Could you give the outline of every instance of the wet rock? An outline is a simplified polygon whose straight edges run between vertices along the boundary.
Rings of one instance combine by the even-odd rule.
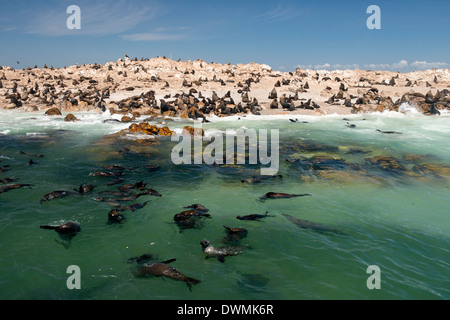
[[[183,133],[187,133],[192,136],[204,136],[205,133],[203,129],[199,128],[194,128],[189,126],[185,126],[183,129]]]
[[[149,135],[160,136],[171,136],[175,133],[172,131],[167,127],[163,127],[161,128],[155,125],[151,125],[147,123],[143,122],[144,123],[136,124],[132,124],[129,128],[129,129],[122,131],[126,133],[127,133],[127,131],[130,133],[140,133]]]
[[[64,119],[65,122],[71,122],[80,121],[72,114],[68,114]]]
[[[132,120],[132,118],[128,116],[124,116],[121,118],[121,122],[126,123],[131,122]]]
[[[57,108],[55,107],[50,109],[45,112],[45,115],[52,116],[60,116],[62,115],[61,111]]]
[[[387,156],[377,156],[379,157],[375,157],[366,159],[367,163],[371,165],[376,166],[384,170],[394,171],[401,172],[405,172],[408,170],[401,164],[400,164],[399,160],[393,157]]]

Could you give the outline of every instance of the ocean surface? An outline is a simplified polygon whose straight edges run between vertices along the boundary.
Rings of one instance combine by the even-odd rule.
[[[214,119],[202,128],[224,132],[228,129],[279,129],[280,151],[279,177],[263,179],[258,183],[244,183],[240,180],[259,176],[261,165],[174,165],[170,155],[176,143],[167,138],[150,139],[134,136],[119,139],[110,135],[127,128],[129,124],[103,121],[119,117],[95,113],[77,113],[79,122],[67,123],[60,118],[31,113],[0,111],[0,180],[13,177],[16,181],[0,185],[31,184],[31,188],[23,188],[0,193],[0,299],[80,300],[254,300],[353,299],[450,299],[450,116],[426,117],[404,107],[405,113],[316,117],[296,116],[299,122],[291,122],[287,116]],[[140,182],[160,193],[163,197],[143,196],[133,202],[121,202],[123,206],[149,201],[145,207],[134,212],[124,210],[125,223],[108,224],[108,212],[114,207],[95,198],[115,198],[103,192],[118,191],[118,186]],[[202,281],[190,288],[183,282],[157,277],[136,277],[134,273],[143,266],[131,258],[146,255],[153,255],[155,261],[177,260],[170,265],[187,276]],[[203,204],[212,218],[202,218],[194,229],[180,230],[172,218],[192,204]],[[226,258],[223,264],[215,258],[207,259],[199,244],[205,238],[216,247],[239,246],[244,248],[244,253]],[[81,232],[70,240],[63,239],[55,231],[40,229],[41,225],[59,225],[71,221],[81,224]],[[82,184],[97,186],[90,194],[70,196],[40,203],[42,197],[51,191],[77,189]],[[104,171],[106,165],[126,166],[123,177],[110,178],[89,176],[93,172]],[[69,290],[67,267],[77,265],[81,271],[81,290]],[[287,219],[285,215],[327,226],[338,232],[301,228]],[[227,237],[223,225],[248,229],[246,238],[231,243]],[[370,290],[367,285],[369,266],[379,266],[381,289]],[[308,197],[259,200],[268,192],[312,195]],[[240,221],[235,217],[267,212],[270,216],[260,221]],[[176,120],[165,123],[169,128],[178,132],[191,122]],[[123,183],[111,186],[106,185],[117,178],[125,179]],[[402,134],[388,134],[377,131],[397,131]]]

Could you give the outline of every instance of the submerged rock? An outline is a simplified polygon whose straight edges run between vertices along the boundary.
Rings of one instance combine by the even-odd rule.
[[[120,132],[123,134],[132,133],[130,134],[140,133],[148,135],[159,136],[171,136],[175,133],[172,131],[167,127],[159,127],[155,125],[151,125],[148,123],[142,122],[144,123],[137,124],[133,124],[127,129]]]
[[[366,159],[366,161],[368,164],[376,166],[384,170],[397,171],[401,172],[405,172],[408,170],[401,164],[400,164],[399,160],[393,157],[387,156],[377,156],[379,157],[375,157]]]

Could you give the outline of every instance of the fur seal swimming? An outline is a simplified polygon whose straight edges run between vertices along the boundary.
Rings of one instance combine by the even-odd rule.
[[[194,210],[188,210],[190,211],[186,211],[176,214],[174,217],[174,221],[181,231],[185,229],[192,229],[196,228],[198,223],[200,219],[204,217],[209,218],[211,218],[211,215],[204,212],[202,212]]]
[[[125,216],[124,216],[117,211],[118,210],[112,209],[108,214],[108,221],[111,223],[124,223],[125,219],[126,220]]]
[[[193,204],[193,205],[185,207],[183,208],[188,209],[194,209],[196,211],[206,213],[210,210],[208,209],[202,205],[200,204]]]
[[[152,263],[154,264],[144,266],[136,272],[134,272],[134,276],[139,278],[140,277],[152,276],[169,278],[174,280],[179,281],[185,282],[190,290],[193,285],[197,285],[202,281],[189,277],[188,277],[183,274],[178,270],[168,265],[177,259],[171,259],[163,262]]]
[[[117,165],[107,165],[102,167],[105,169],[111,171],[116,171],[114,170],[121,171],[129,170],[131,169],[123,166]]]
[[[9,185],[2,187],[0,187],[0,194],[6,192],[13,190],[22,188],[26,187],[30,187],[30,189],[32,185],[28,184],[17,184],[15,185]]]
[[[74,188],[74,191],[78,192],[80,194],[86,194],[90,192],[97,187],[93,185],[80,185],[80,187],[78,189]]]
[[[10,169],[7,169],[11,166],[10,165],[6,165],[1,167],[0,168],[0,173],[3,172],[10,171]]]
[[[55,230],[58,234],[63,235],[75,235],[81,231],[81,228],[79,224],[72,222],[71,222],[58,226],[45,226],[41,225],[40,228],[42,229],[51,230]]]
[[[110,182],[106,185],[111,186],[116,185],[124,182],[124,179],[117,179],[115,180]]]
[[[297,197],[312,196],[311,194],[292,194],[280,193],[270,192],[264,195],[265,196],[260,197],[260,200],[273,199],[285,199]]]
[[[284,218],[285,217],[291,222],[300,228],[304,229],[308,229],[319,232],[328,232],[342,235],[346,235],[344,233],[339,230],[330,227],[326,225],[296,218],[287,214],[283,214]]]
[[[222,263],[226,262],[225,261],[225,257],[228,256],[232,256],[237,255],[244,252],[243,251],[243,250],[237,247],[225,247],[215,248],[209,241],[205,239],[200,242],[203,252],[206,254],[206,258],[215,257]]]
[[[273,216],[268,215],[268,213],[267,211],[264,215],[254,214],[243,216],[239,216],[235,217],[239,220],[248,221],[261,221],[259,220],[265,218],[270,217],[275,217]]]
[[[149,202],[148,200],[147,202],[134,204],[128,207],[130,211],[135,212],[137,210],[144,208]]]
[[[133,189],[142,190],[146,187],[146,184],[142,181],[139,182],[135,184],[131,184],[118,187],[118,189],[122,191],[127,190]]]
[[[384,131],[377,129],[376,131],[381,133],[388,134],[402,134],[401,132],[389,131]]]
[[[76,193],[68,191],[55,191],[45,195],[40,201],[41,205],[44,202],[51,201],[49,200],[57,199],[65,197],[76,194]]]
[[[227,236],[227,240],[230,241],[238,241],[243,239],[247,237],[248,231],[247,229],[241,228],[231,228],[224,225],[223,226],[226,230]]]
[[[278,178],[282,179],[283,177],[283,175],[275,175],[273,176],[259,176],[250,178],[242,179],[241,178],[241,183],[248,183],[253,184],[260,183],[265,180],[276,178]]]
[[[17,180],[18,179],[12,178],[7,178],[0,180],[0,184],[5,184],[13,182]]]
[[[145,264],[156,260],[155,256],[152,254],[146,254],[136,257],[129,258],[127,261],[129,263]]]
[[[149,170],[149,172],[155,172],[161,169],[161,166],[147,165],[142,166],[144,167],[144,168]]]
[[[96,177],[114,177],[121,176],[125,175],[121,172],[97,172],[93,173],[90,173],[89,176]]]
[[[42,154],[29,154],[25,152],[21,151],[20,150],[20,154],[25,155],[31,156],[34,157],[42,158],[45,156]]]

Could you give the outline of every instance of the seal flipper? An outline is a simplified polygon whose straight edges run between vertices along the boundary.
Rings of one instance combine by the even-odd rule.
[[[225,257],[222,255],[218,255],[220,256],[217,256],[218,261],[222,263],[225,263]]]
[[[51,230],[55,230],[59,228],[58,227],[52,226],[40,226],[41,229]]]
[[[176,259],[172,259],[162,262],[161,263],[165,264],[169,264],[176,261]]]

